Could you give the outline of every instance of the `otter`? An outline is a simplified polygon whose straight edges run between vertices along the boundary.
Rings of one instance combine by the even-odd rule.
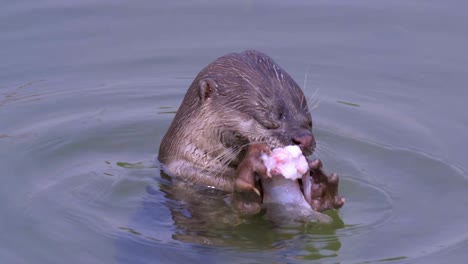
[[[281,204],[281,195],[273,191],[275,187],[289,185],[288,191],[299,193],[305,199],[293,201],[302,208],[309,207],[308,214],[318,221],[324,219],[318,211],[340,208],[344,203],[344,199],[338,195],[338,176],[324,174],[320,160],[309,161],[310,172],[300,180],[293,182],[266,177],[266,169],[260,157],[262,153],[268,154],[272,149],[289,145],[298,145],[306,157],[315,151],[316,141],[312,132],[313,124],[306,97],[297,83],[279,66],[268,56],[258,51],[250,50],[241,53],[227,54],[217,59],[201,70],[190,86],[167,132],[161,142],[158,156],[162,171],[166,174],[194,185],[214,188],[233,194],[232,204],[241,214],[252,215],[259,213],[263,205],[272,203]],[[288,216],[293,207],[288,206]],[[302,201],[307,201],[306,207]]]

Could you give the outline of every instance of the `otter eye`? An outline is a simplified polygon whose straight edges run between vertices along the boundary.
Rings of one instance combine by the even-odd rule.
[[[277,129],[281,126],[281,122],[282,122],[286,119],[286,115],[282,112],[278,113],[272,112],[270,112],[267,116],[266,120],[263,120],[262,124],[263,124],[265,128],[270,129]]]
[[[257,115],[254,116],[255,118],[264,128],[269,129],[276,129],[280,127],[280,125],[276,118],[276,114],[273,115],[273,112],[261,113],[257,112]]]
[[[264,124],[265,128],[270,129],[275,129],[279,128],[280,125],[278,123],[274,122],[267,122]]]

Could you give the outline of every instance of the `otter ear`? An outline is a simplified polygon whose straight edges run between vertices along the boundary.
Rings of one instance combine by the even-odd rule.
[[[205,78],[205,79],[200,80],[198,84],[199,84],[199,96],[202,101],[203,101],[211,97],[212,93],[217,89],[218,85],[213,79],[209,78]]]

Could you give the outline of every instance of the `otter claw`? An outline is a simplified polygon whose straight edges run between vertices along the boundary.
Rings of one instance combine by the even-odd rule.
[[[259,196],[261,196],[261,194],[259,190],[257,188],[253,187],[252,186],[253,191]]]

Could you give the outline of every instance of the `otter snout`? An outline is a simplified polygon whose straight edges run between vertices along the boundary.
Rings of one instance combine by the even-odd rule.
[[[292,136],[292,143],[299,146],[303,152],[313,152],[313,151],[315,147],[315,139],[311,131],[307,130],[302,130]]]

